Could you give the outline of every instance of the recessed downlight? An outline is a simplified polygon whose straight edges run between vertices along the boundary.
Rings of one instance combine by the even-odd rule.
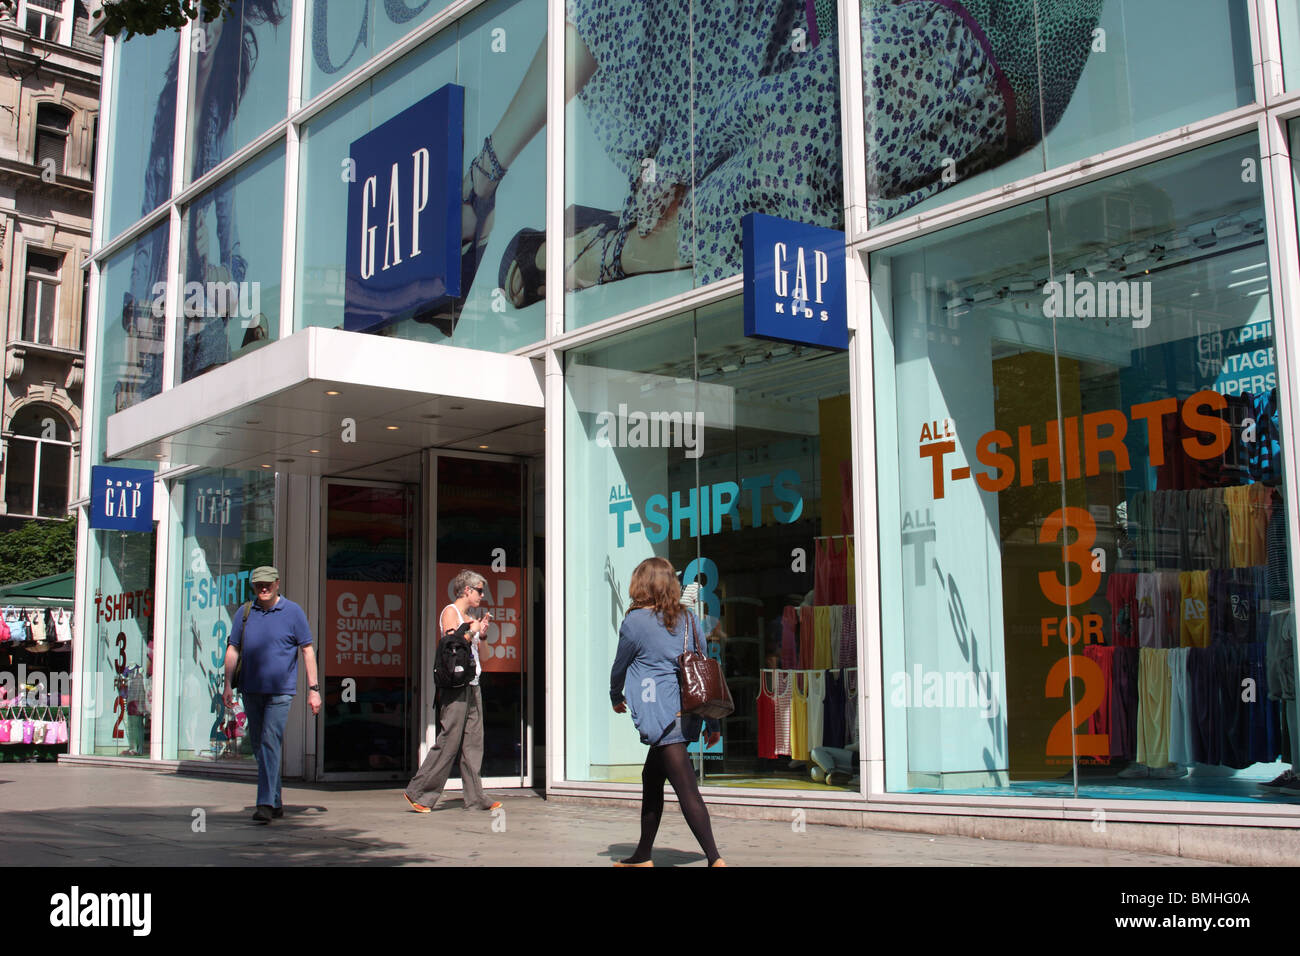
[[[319,450],[317,449],[311,449],[308,451],[312,454],[319,454]]]
[[[386,430],[392,431],[399,430],[399,426],[394,425],[386,426]]]
[[[323,393],[328,396],[337,396],[342,393],[337,390],[327,390]]]

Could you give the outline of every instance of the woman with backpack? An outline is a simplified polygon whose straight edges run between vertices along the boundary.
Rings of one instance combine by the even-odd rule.
[[[441,612],[439,624],[440,639],[435,650],[435,678],[438,682],[439,730],[435,743],[402,794],[412,812],[429,813],[438,800],[459,753],[465,810],[493,810],[501,806],[500,802],[489,802],[482,791],[480,772],[484,746],[483,711],[479,680],[481,673],[478,647],[492,617],[488,611],[476,620],[469,617],[468,612],[481,606],[487,579],[475,572],[463,570],[453,579],[451,591],[457,597]]]
[[[665,780],[672,784],[684,817],[704,852],[708,866],[725,866],[714,841],[709,815],[701,796],[686,744],[700,738],[701,717],[681,713],[678,660],[688,640],[700,641],[698,622],[681,603],[682,591],[671,563],[658,556],[641,561],[630,578],[629,593],[632,603],[621,627],[610,682],[610,694],[614,712],[622,714],[629,710],[643,743],[650,747],[642,773],[643,793],[640,842],[631,856],[614,865],[652,867],[651,851],[663,812]],[[710,746],[717,742],[719,733],[710,726],[706,740]]]

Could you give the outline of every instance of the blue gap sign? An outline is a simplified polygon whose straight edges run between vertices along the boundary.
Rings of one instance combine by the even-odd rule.
[[[463,147],[464,88],[448,84],[351,143],[350,154],[355,166],[355,182],[349,183],[344,328],[350,331],[371,331],[408,317],[436,315],[461,294],[461,163]]]
[[[848,348],[845,236],[842,232],[751,212],[742,219],[744,286],[744,329],[746,336],[841,350]]]
[[[153,494],[155,474],[150,470],[108,466],[92,466],[90,528],[95,529],[148,532],[153,530]]]

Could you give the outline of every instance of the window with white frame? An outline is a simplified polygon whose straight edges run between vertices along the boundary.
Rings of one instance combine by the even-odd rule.
[[[7,515],[49,518],[63,518],[67,512],[71,470],[74,460],[70,429],[62,415],[50,406],[37,404],[25,407],[15,414],[9,433],[5,436],[7,448],[4,462],[5,502]]]
[[[23,312],[23,321],[20,336],[22,341],[45,345],[54,345],[54,336],[62,256],[30,249],[27,254],[27,266]]]
[[[18,21],[26,31],[47,41],[67,44],[71,43],[72,13],[73,0],[19,0]]]

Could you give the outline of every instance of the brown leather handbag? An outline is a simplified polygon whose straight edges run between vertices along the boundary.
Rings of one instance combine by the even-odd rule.
[[[682,715],[691,714],[707,719],[719,719],[729,716],[734,710],[734,704],[719,662],[699,651],[699,634],[695,633],[696,649],[688,649],[685,633],[683,640],[683,653],[678,659],[680,681],[681,711]],[[689,612],[685,612],[690,623],[689,631],[694,631],[694,616]]]

